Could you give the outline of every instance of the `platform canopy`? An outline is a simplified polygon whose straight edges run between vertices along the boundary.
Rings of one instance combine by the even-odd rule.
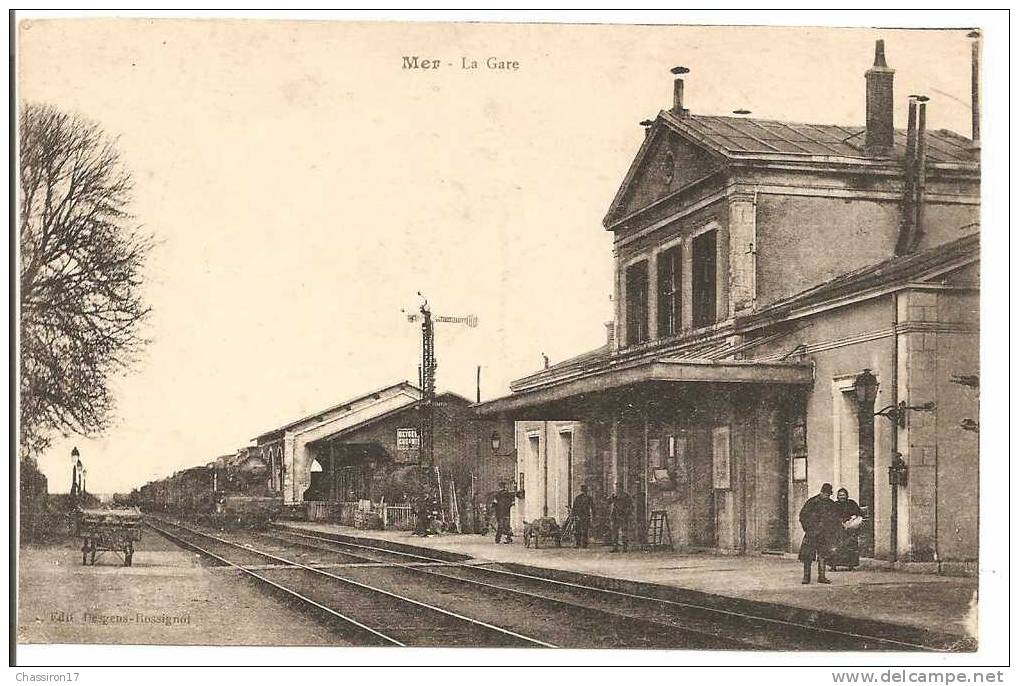
[[[519,391],[497,399],[474,405],[479,417],[534,418],[536,410],[581,402],[601,396],[614,391],[653,392],[655,388],[673,385],[682,386],[726,384],[776,385],[809,385],[813,383],[813,370],[810,365],[776,362],[756,362],[752,361],[679,359],[665,357],[629,365],[620,365],[565,380],[552,381],[545,385]]]

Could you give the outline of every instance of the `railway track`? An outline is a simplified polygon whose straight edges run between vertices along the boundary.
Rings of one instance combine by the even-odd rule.
[[[553,644],[515,632],[375,586],[340,576],[326,569],[318,568],[212,534],[171,522],[149,518],[145,523],[163,536],[220,564],[233,568],[284,597],[288,601],[327,619],[339,631],[358,640],[359,645],[380,646],[421,646],[558,647]]]
[[[497,593],[516,594],[572,606],[609,612],[622,619],[641,620],[678,630],[716,637],[715,648],[770,650],[913,651],[952,652],[961,646],[947,647],[930,642],[877,635],[865,631],[836,628],[650,596],[531,575],[494,566],[450,562],[431,556],[346,540],[343,536],[290,530],[279,528],[271,536],[315,549],[341,552],[350,559],[366,564],[391,564],[413,574],[439,576],[484,588]]]
[[[289,599],[304,604],[356,636],[359,644],[429,646],[454,645],[518,647],[620,647],[737,650],[835,650],[938,651],[938,647],[919,642],[821,626],[542,577],[488,564],[467,563],[350,540],[344,536],[278,528],[266,533],[234,533],[227,538],[161,520],[155,528],[221,563],[231,566],[287,595],[289,591],[307,599]]]
[[[518,639],[508,645],[584,648],[616,647],[748,650],[755,646],[722,635],[685,626],[662,623],[540,593],[508,588],[429,571],[461,566],[437,559],[403,561],[353,554],[326,541],[313,542],[274,534],[232,533],[231,539],[168,522],[160,522],[161,526],[173,528],[172,534],[196,548],[195,537],[203,541],[197,548],[215,548],[216,559],[241,558],[238,564],[248,572],[277,579],[294,568],[391,597],[398,596],[405,602],[427,606],[442,613],[455,612],[458,617]],[[391,624],[392,613],[385,607],[373,608],[374,598],[353,611],[348,600],[341,600],[345,612],[361,624],[368,626],[390,637],[394,633],[380,626]],[[435,646],[447,645],[440,636],[429,636],[426,624],[406,641],[394,636],[405,645]],[[505,640],[493,643],[489,637],[476,634],[466,642],[475,646],[507,645]],[[228,553],[216,552],[226,546]]]

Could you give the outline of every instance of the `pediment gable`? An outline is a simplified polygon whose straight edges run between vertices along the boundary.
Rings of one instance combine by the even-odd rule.
[[[622,218],[633,214],[711,174],[722,166],[724,157],[691,140],[667,125],[660,117],[650,131],[630,167],[603,223],[607,228]]]

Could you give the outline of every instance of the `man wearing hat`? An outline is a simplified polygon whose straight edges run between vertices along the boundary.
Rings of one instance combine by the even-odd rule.
[[[811,568],[814,560],[817,559],[818,571],[818,583],[825,584],[832,583],[825,577],[825,559],[829,554],[834,539],[832,535],[833,527],[840,519],[838,511],[831,498],[833,490],[831,483],[823,483],[820,493],[808,499],[803,506],[799,514],[799,520],[805,532],[799,551],[799,558],[803,564],[803,584],[809,584],[811,580]]]
[[[505,482],[499,482],[499,490],[495,495],[492,504],[492,508],[497,520],[497,529],[495,537],[495,543],[499,544],[504,535],[505,537],[505,544],[512,544],[512,530],[510,526],[510,517],[511,509],[514,504],[515,495],[507,490]]]
[[[586,485],[580,485],[580,492],[574,500],[571,512],[574,518],[574,532],[575,546],[579,548],[587,548],[589,536],[590,527],[593,516],[594,506],[594,501],[588,493]]]

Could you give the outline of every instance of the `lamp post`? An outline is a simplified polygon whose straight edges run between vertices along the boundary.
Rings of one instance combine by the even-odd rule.
[[[72,464],[72,477],[70,491],[71,496],[73,501],[77,502],[80,496],[81,488],[81,468],[80,453],[77,447],[73,447],[71,452]]]
[[[878,382],[869,369],[865,369],[854,381],[854,388],[857,398],[860,422],[860,442],[861,476],[860,495],[861,505],[865,505],[864,474],[863,466],[865,451],[864,440],[868,441],[866,447],[870,452],[870,471],[868,480],[870,489],[870,501],[865,503],[873,507],[873,417],[882,416],[894,424],[893,432],[906,427],[907,414],[911,411],[930,412],[936,410],[936,402],[930,401],[915,405],[909,405],[904,401],[886,406],[876,411],[873,408],[877,393]],[[898,502],[899,488],[907,485],[908,475],[908,467],[901,454],[893,450],[892,459],[889,469],[889,484],[891,488],[890,544],[892,561],[896,561],[898,556]],[[869,435],[865,437],[864,424],[868,425]],[[865,413],[870,414],[869,419],[864,417]]]
[[[900,486],[906,486],[908,482],[908,467],[899,451],[894,451],[891,464],[888,469],[889,479],[891,490],[891,507],[892,511],[890,537],[891,559],[895,563],[898,558],[898,495]]]
[[[857,402],[858,418],[858,434],[859,496],[861,505],[873,522],[874,514],[874,408],[878,389],[878,381],[869,368],[864,370],[855,378],[853,386]],[[873,526],[864,530],[863,535],[862,548],[867,555],[874,555],[874,537]]]

